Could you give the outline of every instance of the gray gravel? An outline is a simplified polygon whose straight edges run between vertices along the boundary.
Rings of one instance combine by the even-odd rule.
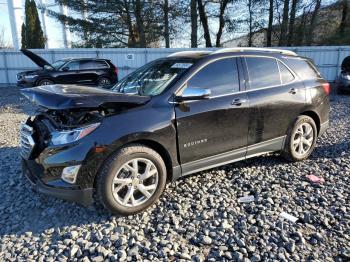
[[[18,125],[33,108],[29,103],[20,98],[17,88],[2,88],[0,102],[0,260],[78,261],[185,260],[203,261],[234,260],[244,261],[287,260],[293,261],[306,260],[326,261],[330,260],[347,261],[350,257],[350,96],[339,96],[332,98],[331,127],[323,137],[319,139],[317,147],[309,160],[299,163],[287,163],[276,154],[272,154],[225,166],[198,174],[169,185],[159,202],[144,213],[128,217],[114,217],[100,213],[93,208],[87,208],[32,192],[27,182],[21,175],[18,141]],[[304,177],[311,174],[321,176],[326,180],[323,185],[312,185]],[[298,222],[294,223],[278,218],[282,210],[299,218]],[[255,195],[255,201],[250,203],[238,203],[238,198],[250,194]]]

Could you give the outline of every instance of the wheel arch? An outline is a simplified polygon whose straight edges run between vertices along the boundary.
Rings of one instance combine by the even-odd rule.
[[[320,132],[321,125],[320,120],[320,118],[318,114],[314,111],[308,110],[309,111],[305,111],[300,115],[305,115],[311,117],[314,121],[316,125],[317,129],[317,136]]]
[[[172,181],[173,177],[173,168],[171,156],[164,146],[158,142],[155,141],[150,139],[139,139],[135,140],[129,141],[119,146],[108,152],[108,155],[105,155],[104,159],[99,166],[93,180],[94,189],[95,188],[98,175],[98,174],[103,167],[104,164],[108,159],[111,156],[116,152],[122,148],[129,145],[136,144],[140,144],[148,147],[152,149],[160,155],[163,160],[166,167],[167,175],[167,182],[168,182]]]

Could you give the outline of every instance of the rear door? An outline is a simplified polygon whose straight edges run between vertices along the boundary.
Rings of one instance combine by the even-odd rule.
[[[237,60],[235,57],[226,57],[209,63],[192,76],[187,82],[186,87],[206,89],[211,89],[211,95],[209,99],[194,101],[183,102],[175,106],[179,153],[183,173],[185,174],[194,170],[198,170],[237,158],[244,158],[246,152],[249,111],[248,101],[246,93],[240,93],[240,81]]]
[[[81,79],[80,82],[83,83],[92,84],[97,83],[97,81],[99,76],[104,74],[104,72],[109,66],[105,61],[101,60],[83,60],[81,61],[80,62],[80,70],[79,74],[81,75]]]
[[[276,151],[281,149],[288,129],[305,107],[306,94],[304,85],[290,69],[281,61],[273,57],[255,56],[247,56],[242,58],[245,66],[246,74],[247,92],[250,104],[250,111],[247,155],[259,154],[263,152]]]

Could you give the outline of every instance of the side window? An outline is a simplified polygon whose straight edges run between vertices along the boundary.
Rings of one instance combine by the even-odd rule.
[[[250,84],[250,89],[254,89],[272,86],[279,85],[281,84],[279,69],[277,64],[277,60],[273,58],[257,57],[245,57],[248,69]]]
[[[94,63],[93,61],[89,60],[81,60],[80,63],[80,70],[94,69],[95,68]]]
[[[280,71],[281,78],[282,84],[286,84],[292,82],[294,80],[294,76],[293,75],[287,67],[282,63],[278,61],[278,64]]]
[[[187,86],[194,88],[211,89],[211,96],[223,95],[228,94],[239,91],[239,84],[238,71],[237,67],[236,58],[225,58],[213,62],[207,65],[199,71],[188,81]]]
[[[319,73],[312,64],[312,63],[304,59],[296,58],[288,58],[285,60],[287,65],[295,72],[296,72],[298,76],[305,80],[313,79],[317,79],[321,77]]]
[[[69,69],[69,71],[79,70],[79,61],[73,61],[71,62],[70,62],[66,65],[63,67],[68,67]]]
[[[95,60],[97,61],[93,61],[94,65],[94,68],[98,69],[101,68],[107,68],[109,67],[107,63],[103,60]]]

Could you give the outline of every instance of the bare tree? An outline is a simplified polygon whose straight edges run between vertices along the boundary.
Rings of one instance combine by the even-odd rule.
[[[347,25],[348,13],[349,5],[348,1],[350,0],[342,0],[342,13],[341,22],[339,27],[339,31],[341,35],[344,35],[345,29]]]
[[[286,45],[286,39],[288,27],[288,23],[289,9],[289,5],[290,1],[288,0],[284,0],[283,13],[281,26],[279,42],[279,46],[283,46]]]
[[[227,7],[229,0],[222,0],[221,2],[220,0],[219,17],[219,28],[216,37],[216,47],[220,47],[221,45],[221,39],[223,31],[225,24],[225,19],[224,14],[225,16],[225,11]]]
[[[273,22],[274,14],[274,0],[269,0],[269,18],[268,22],[267,37],[267,44],[265,44],[269,47],[271,47],[272,33]]]
[[[169,4],[168,0],[164,0],[163,10],[164,14],[164,35],[166,48],[169,48],[170,46],[170,41],[169,24]]]
[[[315,29],[317,16],[321,6],[321,0],[316,0],[315,7],[312,13],[310,23],[308,32],[306,40],[306,44],[309,45],[311,45],[313,41],[314,29]]]
[[[203,28],[204,34],[205,43],[206,47],[212,47],[211,39],[208,22],[208,19],[203,1],[201,0],[197,0],[198,5],[198,9],[201,22]]]
[[[198,24],[197,19],[198,21],[197,4],[197,0],[191,0],[190,12],[191,22],[191,47],[193,48],[197,48],[198,46]]]
[[[292,4],[290,14],[289,27],[289,31],[287,41],[287,46],[291,46],[292,44],[293,39],[294,35],[294,27],[297,8],[298,0],[292,0]]]

